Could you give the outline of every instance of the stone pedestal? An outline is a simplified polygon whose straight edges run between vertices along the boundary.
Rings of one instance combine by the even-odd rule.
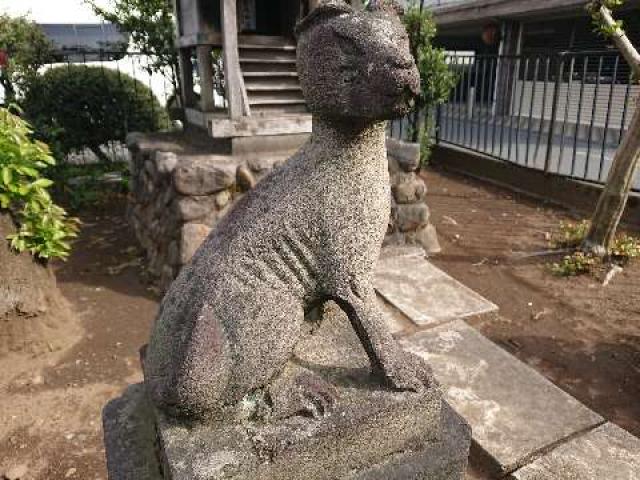
[[[379,380],[372,378],[367,358],[345,316],[336,308],[331,308],[319,331],[298,347],[295,363],[322,376],[336,388],[338,399],[334,409],[328,416],[318,419],[297,416],[282,420],[215,424],[190,426],[157,412],[156,419],[160,460],[165,480],[215,480],[222,479],[253,480],[406,479],[461,480],[464,476],[470,442],[470,427],[443,401],[439,386],[435,384],[421,393],[394,392],[380,386]]]

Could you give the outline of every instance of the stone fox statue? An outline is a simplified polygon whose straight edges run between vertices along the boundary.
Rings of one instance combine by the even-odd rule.
[[[308,142],[290,159],[243,197],[210,235],[178,277],[163,300],[146,355],[145,375],[151,398],[158,407],[176,415],[196,418],[215,417],[259,393],[266,393],[271,399],[293,397],[273,389],[288,388],[277,381],[292,357],[299,340],[310,333],[308,313],[326,301],[334,300],[346,313],[369,358],[375,374],[393,390],[419,390],[428,382],[427,368],[417,358],[401,352],[388,331],[377,306],[372,277],[389,219],[390,199],[385,143],[385,120],[406,114],[421,82],[410,52],[408,38],[395,8],[389,1],[357,11],[341,1],[320,4],[298,27],[298,72],[305,98],[313,116],[313,132]],[[327,398],[306,371],[309,395]],[[272,405],[275,411],[296,413],[297,406]]]

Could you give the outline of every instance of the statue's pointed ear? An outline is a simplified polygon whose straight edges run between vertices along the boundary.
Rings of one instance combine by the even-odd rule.
[[[295,29],[295,35],[298,36],[316,24],[323,22],[333,17],[354,12],[353,6],[352,7],[342,0],[327,0],[322,2],[308,15],[299,22]]]
[[[400,17],[404,16],[404,8],[398,3],[394,0],[371,0],[367,6],[367,10],[371,12],[383,12],[389,14],[396,15]]]

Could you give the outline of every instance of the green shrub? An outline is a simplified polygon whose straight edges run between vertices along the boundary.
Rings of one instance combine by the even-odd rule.
[[[28,251],[40,259],[57,258],[66,258],[70,250],[69,239],[76,236],[77,220],[68,218],[66,212],[52,201],[47,189],[52,185],[51,181],[41,176],[41,171],[56,163],[47,146],[40,142],[32,139],[32,131],[26,122],[6,109],[0,107],[0,208],[11,212],[18,224],[18,232],[9,236],[12,248],[19,252]]]
[[[39,137],[51,145],[55,152],[64,156],[71,152],[89,149],[102,161],[108,161],[108,158],[99,147],[113,141],[124,141],[127,133],[134,131],[150,132],[166,128],[169,122],[167,114],[153,94],[151,90],[139,81],[123,73],[99,66],[67,65],[50,69],[34,81],[23,101],[24,113],[32,123]]]
[[[579,251],[577,251],[570,255],[565,256],[560,263],[556,263],[552,264],[551,269],[554,274],[558,276],[574,276],[591,273],[598,262],[596,258],[590,254]]]
[[[555,248],[578,248],[582,243],[590,227],[590,222],[587,220],[583,220],[577,223],[567,223],[561,222],[560,225],[559,232],[553,236],[551,244]]]
[[[409,7],[403,17],[403,21],[409,36],[411,51],[419,71],[421,80],[421,93],[416,99],[414,111],[408,116],[409,121],[410,141],[421,143],[421,164],[426,164],[431,154],[432,142],[431,136],[434,128],[432,117],[435,107],[446,102],[451,92],[458,80],[458,76],[448,65],[445,50],[434,46],[433,41],[437,32],[436,22],[431,11],[427,8],[421,8],[416,0],[410,2]],[[421,113],[425,113],[423,127],[420,126]]]
[[[613,258],[625,263],[632,259],[640,257],[640,242],[637,238],[624,234],[622,234],[614,239],[613,245],[610,254]]]
[[[576,223],[561,223],[558,233],[554,234],[550,243],[553,248],[575,250],[569,255],[564,256],[561,262],[550,264],[551,271],[557,276],[574,276],[583,274],[592,273],[599,267],[611,264],[627,264],[630,260],[640,257],[640,239],[624,234],[619,235],[614,239],[613,244],[607,255],[603,258],[596,257],[591,253],[582,250],[582,244],[591,224],[587,219]]]

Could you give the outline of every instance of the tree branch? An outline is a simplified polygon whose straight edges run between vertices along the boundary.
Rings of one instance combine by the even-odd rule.
[[[640,54],[628,38],[624,30],[620,27],[619,23],[614,20],[611,10],[603,5],[600,6],[596,13],[599,18],[610,35],[612,40],[630,66],[636,78],[640,78]]]

